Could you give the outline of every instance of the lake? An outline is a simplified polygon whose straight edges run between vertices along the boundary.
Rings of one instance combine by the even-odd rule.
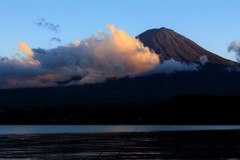
[[[0,125],[0,160],[67,160],[77,160],[82,159],[89,160],[95,159],[110,160],[114,159],[123,160],[129,159],[133,160],[138,159],[144,160],[147,159],[236,159],[240,159],[240,154],[239,150],[240,146],[240,126],[238,125],[179,125]]]

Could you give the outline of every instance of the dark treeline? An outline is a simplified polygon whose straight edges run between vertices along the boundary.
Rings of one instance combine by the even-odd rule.
[[[108,103],[85,105],[78,106],[74,105],[63,106],[31,107],[3,108],[0,112],[0,123],[3,124],[240,124],[240,119],[238,106],[239,96],[223,96],[193,95],[188,94],[184,95],[176,96],[168,100],[157,102],[129,103],[108,104]]]

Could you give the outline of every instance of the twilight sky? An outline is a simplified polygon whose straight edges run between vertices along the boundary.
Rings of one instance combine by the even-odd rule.
[[[240,20],[239,22],[240,12],[239,8],[240,4],[240,0],[148,0],[73,0],[1,0],[0,3],[0,57],[5,56],[9,57],[14,56],[18,47],[20,41],[24,41],[32,48],[36,48],[40,47],[45,49],[54,48],[60,45],[65,45],[69,43],[73,43],[80,39],[85,39],[94,35],[100,30],[108,33],[110,31],[105,28],[106,24],[113,24],[118,28],[125,30],[131,36],[136,36],[148,29],[164,27],[168,27],[198,43],[205,48],[224,57],[235,60],[235,54],[227,52],[228,46],[232,41],[240,39]]]

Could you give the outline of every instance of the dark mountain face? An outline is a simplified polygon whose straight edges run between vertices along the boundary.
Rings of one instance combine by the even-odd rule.
[[[145,32],[139,35],[137,38],[139,38],[142,43],[146,46],[152,49],[158,54],[160,55],[161,60],[167,60],[172,58],[176,60],[177,61],[189,63],[199,63],[200,61],[200,57],[205,56],[207,57],[209,63],[215,64],[226,65],[232,65],[230,66],[238,65],[238,63],[225,59],[217,55],[206,50],[198,45],[194,42],[187,38],[179,34],[172,30],[166,28],[163,28],[159,29],[152,29]]]

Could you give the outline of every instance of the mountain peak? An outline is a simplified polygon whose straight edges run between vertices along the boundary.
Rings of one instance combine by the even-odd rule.
[[[156,28],[150,29],[144,32],[145,34],[145,32],[154,31],[159,32],[160,31],[164,31],[162,32],[166,31],[165,32],[169,31],[173,31],[174,30],[164,27],[160,27],[162,28]]]
[[[148,30],[141,34],[136,38],[139,38],[141,42],[142,41],[144,45],[154,50],[160,56],[161,60],[161,61],[166,60],[173,59],[177,61],[188,63],[201,63],[200,61],[201,57],[205,57],[205,61],[206,60],[210,63],[214,64],[229,65],[234,65],[238,64],[238,63],[225,59],[217,55],[206,50],[191,40],[178,33],[173,30],[163,27],[159,29],[152,29]]]
[[[170,34],[171,32],[175,32],[174,31],[165,27],[160,27],[162,28],[158,28],[150,29],[139,35],[138,38],[142,35],[147,36],[152,36],[158,34]]]
[[[168,32],[172,32],[174,30],[164,27],[159,28],[161,29],[156,29],[159,31]]]

